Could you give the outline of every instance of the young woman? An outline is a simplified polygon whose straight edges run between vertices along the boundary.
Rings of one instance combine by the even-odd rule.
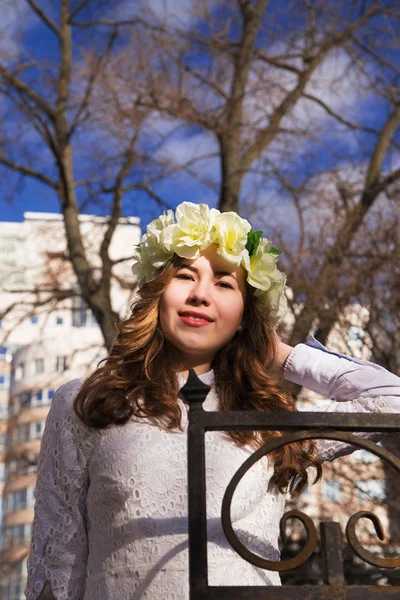
[[[188,600],[187,473],[187,411],[180,391],[191,368],[212,388],[204,403],[204,410],[296,411],[293,399],[286,393],[279,375],[335,400],[329,409],[346,412],[400,412],[400,379],[376,365],[329,353],[315,341],[293,348],[279,342],[273,329],[285,309],[285,277],[277,268],[279,253],[259,232],[252,232],[249,223],[234,213],[221,213],[202,204],[185,203],[152,222],[134,254],[140,285],[130,318],[118,326],[118,338],[107,360],[84,381],[74,380],[57,390],[46,424],[39,461],[32,545],[28,563],[27,600],[37,600],[46,588],[59,600]],[[232,514],[236,534],[247,547],[264,557],[279,561],[278,534],[287,491],[297,495],[306,485],[310,465],[320,474],[321,462],[354,450],[340,442],[294,442],[259,462],[244,476],[233,499]],[[280,585],[278,573],[258,569],[235,554],[223,535],[220,518],[222,498],[231,477],[255,448],[281,434],[274,432],[210,432],[206,437],[209,585]]]

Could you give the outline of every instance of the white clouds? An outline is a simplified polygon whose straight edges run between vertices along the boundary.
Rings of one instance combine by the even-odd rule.
[[[372,92],[368,90],[366,78],[356,65],[352,65],[349,55],[342,49],[338,48],[331,51],[312,75],[306,87],[305,92],[314,96],[343,118],[353,120],[358,124],[363,118],[363,104],[369,99]],[[270,116],[296,86],[298,81],[297,75],[289,71],[273,67],[258,60],[254,65],[247,90],[246,109],[246,116],[250,125],[257,130],[268,125]],[[343,126],[330,117],[325,109],[317,103],[301,97],[295,104],[289,113],[283,119],[283,126],[294,131],[307,130],[311,132],[317,129],[322,130],[329,127],[329,133],[334,134],[343,130]],[[272,55],[276,54],[276,50],[270,48],[267,54]],[[283,46],[279,54],[284,53]]]
[[[6,63],[18,57],[22,45],[20,37],[22,33],[31,27],[34,20],[32,12],[24,0],[0,0],[0,60]]]
[[[154,21],[168,28],[173,28],[186,30],[195,26],[197,22],[203,18],[207,11],[211,11],[216,3],[216,0],[122,0],[113,10],[112,15],[113,21],[130,19],[135,16],[139,16],[145,20]]]
[[[207,156],[218,151],[218,145],[214,136],[207,132],[202,131],[198,133],[192,134],[183,131],[178,134],[172,136],[165,144],[160,154],[175,164],[183,165],[187,162]]]
[[[212,187],[218,183],[220,178],[220,172],[219,159],[216,155],[219,150],[218,143],[214,135],[203,130],[197,131],[195,134],[186,128],[179,129],[175,132],[167,131],[167,124],[160,119],[160,126],[164,127],[164,131],[168,136],[165,141],[156,154],[156,157],[159,161],[172,167],[182,167],[189,165],[190,170],[197,175],[198,180]]]

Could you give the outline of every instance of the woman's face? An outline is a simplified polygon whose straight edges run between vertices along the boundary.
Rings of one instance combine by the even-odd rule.
[[[184,259],[162,295],[160,305],[160,321],[165,337],[178,349],[185,364],[189,369],[201,365],[209,367],[216,352],[232,338],[240,326],[244,309],[246,290],[244,269],[240,267],[234,268],[224,261],[216,252],[217,246],[212,245],[196,259]]]

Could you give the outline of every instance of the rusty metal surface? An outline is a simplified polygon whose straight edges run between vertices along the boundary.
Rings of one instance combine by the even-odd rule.
[[[297,567],[308,559],[315,551],[317,544],[317,532],[314,524],[310,517],[299,511],[295,510],[290,511],[284,514],[280,522],[281,538],[284,531],[287,520],[294,518],[302,522],[306,531],[306,541],[305,545],[298,555],[290,559],[278,561],[269,560],[261,557],[248,550],[240,541],[237,537],[233,529],[230,514],[230,506],[222,509],[222,522],[224,532],[230,544],[237,553],[248,562],[258,567],[273,571],[285,571]]]
[[[222,523],[225,534],[235,551],[247,561],[259,567],[275,571],[283,571],[300,565],[313,553],[317,540],[317,532],[311,519],[299,511],[290,511],[281,518],[281,538],[285,537],[285,527],[288,519],[297,518],[302,522],[307,533],[306,544],[296,557],[283,561],[270,561],[252,553],[239,541],[232,527],[231,514],[232,499],[238,484],[247,471],[260,459],[277,448],[294,441],[313,439],[330,439],[344,442],[369,451],[390,464],[400,473],[400,459],[373,442],[354,436],[353,432],[365,431],[400,432],[400,415],[389,414],[325,413],[264,413],[256,411],[212,412],[203,410],[202,405],[210,388],[198,379],[194,371],[190,371],[189,379],[181,391],[189,407],[188,442],[189,560],[190,600],[271,600],[275,599],[298,600],[326,599],[339,600],[384,600],[400,598],[400,586],[346,586],[344,582],[342,548],[342,536],[339,523],[321,523],[320,530],[324,585],[233,587],[226,586],[218,587],[208,586],[207,559],[207,527],[205,478],[205,432],[210,431],[251,430],[270,430],[289,431],[285,435],[270,442],[253,453],[236,472],[226,490],[222,505]],[[400,566],[400,557],[386,559],[375,556],[361,546],[355,534],[356,523],[361,518],[370,518],[374,524],[378,537],[383,538],[379,520],[373,514],[362,511],[350,518],[346,531],[350,545],[359,557],[374,566],[390,568]]]
[[[311,520],[301,513],[302,518],[298,517],[303,523],[306,529],[307,539],[305,548],[296,556],[287,561],[268,561],[249,551],[238,539],[233,529],[231,519],[231,506],[234,493],[241,480],[250,468],[260,459],[274,450],[294,441],[313,439],[330,439],[342,441],[368,450],[387,461],[400,473],[400,460],[387,450],[368,440],[363,440],[349,433],[321,431],[305,431],[301,432],[291,433],[275,439],[257,450],[241,465],[231,480],[225,492],[222,504],[222,523],[224,532],[228,540],[237,553],[249,562],[259,567],[275,571],[284,571],[298,566],[307,560],[314,550],[316,544],[312,547],[313,538],[311,532],[313,527],[316,541],[316,532]],[[363,552],[367,552],[358,544],[357,548]],[[386,559],[395,562],[398,559]]]
[[[217,587],[209,587],[206,594],[198,597],[198,600],[399,600],[400,596],[400,586],[387,587],[377,586],[346,586],[342,588],[335,588],[334,586],[326,585],[314,586],[309,585],[295,586],[290,585],[288,586],[269,586],[227,587],[229,586]]]
[[[361,431],[370,432],[374,431],[391,432],[400,432],[400,415],[391,413],[385,414],[360,413],[298,412],[223,411],[202,411],[198,416],[198,423],[204,427],[205,431],[252,430],[278,430],[282,431],[295,430],[325,430],[350,431],[354,432]]]
[[[200,381],[191,369],[187,382],[181,391],[190,408],[190,417],[188,425],[188,437],[191,441],[188,445],[188,513],[189,522],[188,526],[189,540],[189,578],[190,596],[192,600],[199,597],[207,588],[208,583],[207,564],[207,526],[206,503],[205,456],[205,440],[204,431],[198,425],[196,417],[203,413],[202,404],[210,390],[209,386]]]
[[[382,568],[395,568],[400,566],[400,557],[386,558],[377,556],[361,546],[356,534],[356,525],[361,518],[366,518],[372,521],[374,525],[376,533],[380,540],[384,540],[384,536],[382,527],[379,518],[371,512],[365,511],[359,511],[349,519],[346,529],[346,534],[348,542],[350,546],[358,557],[370,564]]]
[[[342,548],[343,544],[341,528],[338,522],[322,522],[320,525],[320,534],[321,546],[325,551],[321,553],[322,559],[322,567],[324,583],[334,587],[337,590],[345,585]]]

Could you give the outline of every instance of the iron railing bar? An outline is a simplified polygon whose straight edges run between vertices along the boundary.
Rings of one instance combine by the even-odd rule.
[[[292,432],[283,437],[293,437],[295,431],[303,439],[306,433],[310,438],[335,439],[335,432],[345,442],[357,445],[355,440],[350,440],[354,432],[370,432],[393,433],[400,431],[400,415],[389,413],[342,413],[320,412],[269,413],[258,411],[204,411],[202,405],[209,389],[191,370],[189,379],[181,391],[189,407],[188,440],[189,565],[190,600],[307,600],[384,600],[394,600],[400,597],[400,586],[346,586],[344,582],[340,526],[336,523],[323,525],[321,531],[321,552],[327,552],[324,543],[331,547],[325,558],[324,575],[328,585],[240,586],[208,586],[205,444],[207,431],[273,430]],[[379,453],[371,449],[374,444],[360,438],[374,453],[384,458],[382,448]],[[259,449],[254,454],[258,455],[263,449]]]
[[[400,431],[400,415],[394,414],[349,413],[343,414],[316,412],[285,413],[283,417],[282,412],[266,413],[255,411],[234,411],[220,412],[202,411],[197,417],[197,427],[201,427],[206,431],[246,430],[251,429],[263,430],[268,429],[272,430],[333,429],[345,431],[383,432],[392,433]]]
[[[333,587],[329,585],[298,585],[286,585],[284,586],[242,586],[238,587],[224,586],[219,587],[211,586],[208,588],[207,593],[202,596],[200,600],[290,600],[331,600],[335,599],[346,600],[382,600],[382,598],[396,600],[399,598],[400,586],[389,587],[354,585],[356,586]]]
[[[342,534],[340,524],[336,522],[320,522],[320,534],[321,544],[326,551],[321,553],[322,563],[322,567],[324,583],[335,588],[340,587],[345,585],[343,558],[343,551],[342,553],[343,543]]]
[[[207,546],[207,524],[206,501],[206,480],[205,475],[206,471],[205,458],[205,439],[204,432],[195,424],[192,413],[192,419],[189,423],[189,428],[191,443],[188,447],[188,463],[189,531],[189,563],[190,585],[190,600],[198,600],[208,587]]]

